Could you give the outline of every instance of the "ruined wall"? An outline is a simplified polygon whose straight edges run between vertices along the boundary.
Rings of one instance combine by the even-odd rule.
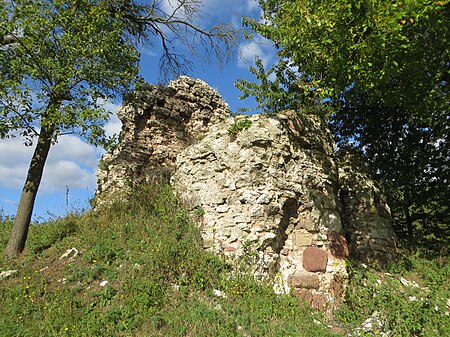
[[[205,248],[222,255],[234,266],[247,264],[257,277],[275,279],[277,292],[292,292],[310,303],[314,307],[332,310],[342,297],[347,276],[346,261],[350,254],[364,261],[386,261],[395,256],[395,236],[391,226],[390,211],[379,188],[352,159],[336,161],[334,150],[335,145],[326,123],[319,116],[303,115],[290,111],[273,116],[263,115],[229,117],[228,108],[217,93],[202,81],[182,77],[166,87],[149,85],[137,93],[137,104],[124,106],[118,113],[123,125],[118,148],[112,153],[104,156],[98,175],[97,204],[107,201],[110,194],[118,191],[131,191],[133,184],[151,180],[155,174],[170,171],[174,188],[179,197],[192,212],[201,229]]]
[[[380,191],[372,180],[359,167],[347,165],[339,168],[334,156],[334,142],[325,122],[319,116],[299,115],[292,110],[273,116],[264,115],[240,116],[213,126],[200,142],[187,148],[178,155],[172,183],[179,196],[192,211],[203,215],[199,220],[206,249],[222,254],[234,264],[249,263],[255,275],[276,277],[278,291],[292,291],[318,308],[326,308],[332,310],[342,297],[347,274],[345,261],[351,251],[364,261],[388,261],[395,253],[395,236],[390,224],[390,213]],[[244,119],[250,127],[230,136],[230,131],[238,125],[244,125]]]
[[[392,227],[392,219],[390,210],[385,197],[376,182],[372,180],[358,159],[351,155],[347,155],[343,158],[340,158],[339,173],[339,196],[342,207],[341,217],[346,236],[349,242],[349,247],[352,257],[362,261],[370,263],[374,262],[385,263],[394,258],[396,254],[396,237]]]
[[[346,278],[345,259],[349,252],[343,235],[338,194],[338,169],[332,158],[333,151],[331,135],[319,117],[299,117],[294,111],[275,116],[257,115],[248,117],[252,125],[235,136],[229,136],[228,130],[236,121],[232,119],[213,127],[202,141],[188,148],[179,155],[173,180],[175,190],[191,209],[201,208],[203,215],[201,225],[205,248],[225,255],[227,259],[237,264],[247,260],[251,263],[256,274],[277,276],[278,290],[288,292],[291,288],[318,308],[333,304],[335,298],[340,298],[343,287],[331,287]]]
[[[95,201],[97,207],[109,201],[111,194],[124,193],[130,192],[135,185],[152,179],[156,176],[165,175],[169,176],[175,162],[177,154],[187,146],[196,142],[208,129],[210,125],[217,123],[230,115],[228,106],[217,92],[201,80],[183,76],[171,82],[167,87],[147,84],[135,93],[133,102],[121,107],[118,112],[118,116],[122,123],[122,127],[118,147],[111,153],[103,155],[97,175],[97,187]]]

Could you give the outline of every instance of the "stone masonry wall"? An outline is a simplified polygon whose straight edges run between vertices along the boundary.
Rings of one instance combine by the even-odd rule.
[[[218,93],[201,80],[181,76],[167,87],[147,85],[135,94],[135,101],[121,108],[118,114],[123,124],[118,147],[112,153],[104,155],[99,169],[96,202],[97,207],[107,204],[113,194],[131,192],[135,185],[161,176],[172,177],[172,183],[176,193],[195,216],[201,229],[205,248],[222,255],[233,265],[247,264],[257,277],[275,279],[277,292],[292,292],[317,308],[332,310],[339,302],[345,290],[346,260],[350,256],[369,262],[385,262],[395,256],[395,236],[391,226],[390,210],[380,190],[354,159],[336,160],[334,151],[335,145],[326,123],[318,116],[300,115],[290,110],[275,116],[263,115],[229,117],[230,112]]]
[[[103,156],[97,176],[97,186],[95,202],[97,207],[109,201],[111,194],[126,193],[130,192],[133,186],[152,179],[156,176],[165,175],[169,176],[175,162],[177,154],[183,149],[197,141],[208,129],[212,125],[230,116],[229,107],[217,92],[201,80],[183,76],[171,82],[167,87],[147,84],[135,93],[134,101],[120,108],[118,116],[122,123],[122,127],[118,146],[112,153],[108,153]]]
[[[347,158],[341,158],[341,164],[339,168],[339,195],[342,207],[342,213],[341,217],[346,236],[349,242],[349,247],[352,257],[362,261],[370,263],[374,262],[383,263],[387,262],[395,257],[396,253],[396,236],[393,230],[392,223],[392,219],[389,207],[380,187],[370,178],[369,174],[365,172],[363,165],[353,156],[347,156]]]
[[[338,193],[338,168],[332,158],[333,151],[331,135],[323,122],[316,116],[299,117],[294,111],[272,117],[264,115],[242,116],[212,127],[211,131],[197,144],[189,147],[178,156],[173,182],[174,187],[181,199],[192,209],[201,209],[203,216],[201,226],[205,248],[225,255],[227,259],[237,264],[243,261],[250,261],[256,274],[262,276],[277,275],[278,291],[288,291],[292,289],[316,308],[333,307],[336,300],[342,297],[343,281],[346,277],[345,259],[349,254],[342,226]],[[241,119],[251,120],[251,127],[231,137],[227,130]]]

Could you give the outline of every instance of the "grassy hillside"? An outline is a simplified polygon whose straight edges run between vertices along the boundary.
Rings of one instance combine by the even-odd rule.
[[[450,270],[445,258],[431,261],[416,257],[407,259],[390,268],[389,273],[367,269],[360,266],[353,268],[346,302],[333,320],[328,320],[320,313],[314,312],[299,300],[289,295],[274,295],[270,284],[256,284],[249,275],[231,276],[229,267],[219,258],[203,251],[199,232],[186,213],[177,203],[168,186],[148,186],[136,192],[129,203],[116,203],[107,211],[71,216],[31,228],[26,250],[20,260],[13,262],[0,255],[0,271],[17,270],[15,274],[0,281],[0,336],[280,336],[335,336],[358,333],[362,336],[375,336],[385,330],[396,336],[444,336],[450,331],[447,301],[449,297],[448,283]],[[384,324],[371,332],[355,331],[368,318],[375,316]],[[0,245],[5,247],[11,223],[7,218],[0,223]],[[72,247],[79,251],[75,257],[59,258]],[[400,276],[413,281],[419,286],[401,283]]]

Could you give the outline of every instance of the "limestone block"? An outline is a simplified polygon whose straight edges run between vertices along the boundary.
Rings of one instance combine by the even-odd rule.
[[[218,205],[216,209],[217,213],[226,213],[229,209],[230,207],[227,205]]]
[[[293,243],[295,247],[308,246],[309,246],[312,244],[313,240],[313,235],[306,231],[298,231],[293,234]]]
[[[321,216],[320,211],[317,209],[313,209],[309,210],[306,210],[300,213],[299,216],[300,221],[299,222],[300,227],[305,229],[311,232],[313,231],[317,231],[319,228],[319,220]]]
[[[295,288],[314,289],[319,289],[319,285],[320,283],[318,275],[314,273],[304,272],[297,272],[291,276],[290,281],[291,285]]]

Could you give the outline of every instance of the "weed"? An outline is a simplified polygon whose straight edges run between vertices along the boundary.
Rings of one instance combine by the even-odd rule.
[[[450,265],[440,268],[431,261],[413,257],[390,267],[390,273],[361,268],[353,266],[350,272],[350,284],[347,290],[345,303],[336,315],[343,321],[353,327],[361,325],[364,321],[375,314],[382,319],[383,328],[386,332],[390,331],[393,336],[403,337],[412,336],[444,336],[450,334],[450,324],[448,308],[446,302],[450,294],[447,283],[450,276]],[[408,281],[408,277],[417,281]],[[398,274],[399,269],[403,274]],[[406,271],[404,265],[408,266]]]
[[[235,137],[236,139],[237,134],[242,131],[250,128],[252,124],[252,121],[248,119],[240,119],[242,120],[235,121],[228,129],[228,135],[234,139]]]
[[[199,218],[203,216],[204,216],[205,212],[203,208],[200,206],[196,206],[198,207],[195,207],[194,211],[194,215]]]
[[[31,226],[30,231],[29,239],[27,243],[27,247],[29,251],[33,254],[38,254],[49,248],[58,242],[59,242],[70,235],[76,232],[76,218],[74,215],[70,215],[65,218],[54,220],[56,221],[48,222],[43,224]]]

